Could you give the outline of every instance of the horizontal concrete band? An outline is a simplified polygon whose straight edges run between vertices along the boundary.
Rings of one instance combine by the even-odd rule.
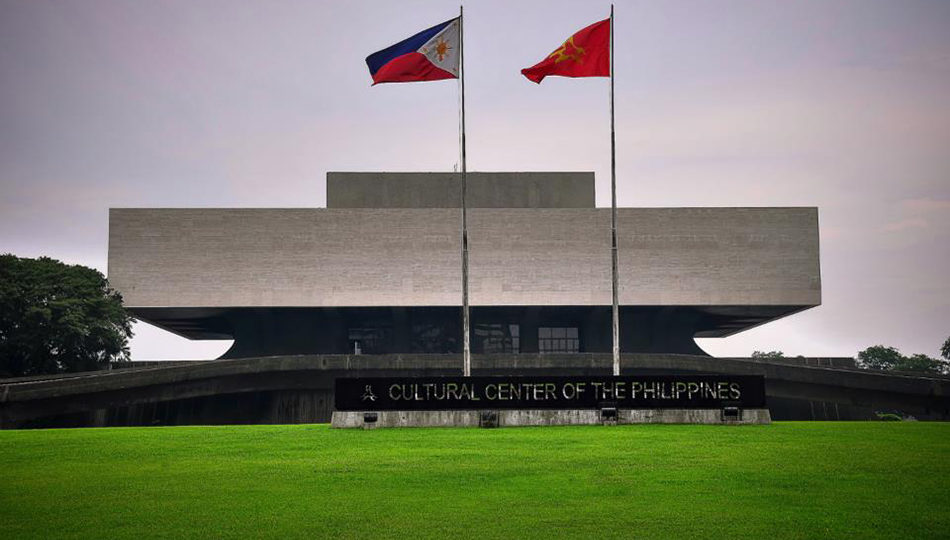
[[[130,308],[345,307],[458,306],[461,298],[460,213],[457,209],[330,208],[326,209],[111,209],[110,218],[108,278]],[[815,306],[821,302],[817,208],[622,208],[618,210],[620,305],[638,306]],[[474,208],[468,214],[470,257],[470,301],[473,306],[610,306],[610,208]]]
[[[771,420],[769,409],[742,409],[736,418],[725,417],[721,409],[618,409],[615,420],[605,421],[600,410],[580,409],[563,410],[501,410],[489,411],[496,416],[492,420],[493,427],[539,426],[617,424],[725,424],[729,425],[750,424],[769,424]],[[477,427],[482,426],[486,411],[465,410],[458,411],[334,411],[332,417],[331,425],[335,428],[438,427]]]
[[[453,172],[401,172],[327,172],[327,208],[461,208],[461,174]],[[469,172],[466,176],[466,207],[471,208],[595,208],[594,172]]]
[[[240,400],[241,396],[270,392],[306,395],[306,400],[333,403],[334,380],[339,377],[456,376],[461,372],[459,355],[387,355],[383,356],[301,355],[185,363],[39,377],[0,380],[0,427],[18,427],[34,418],[101,409],[228,396]],[[950,378],[849,369],[811,360],[808,365],[684,355],[624,354],[621,359],[622,373],[713,373],[743,375],[763,375],[766,379],[766,396],[773,416],[788,419],[815,419],[806,401],[803,410],[781,412],[783,399],[813,400],[872,410],[898,409],[922,417],[950,418]],[[611,354],[514,354],[510,355],[472,355],[473,375],[529,376],[537,374],[558,375],[609,376],[612,372]],[[329,409],[323,416],[273,416],[284,421],[326,422],[332,418]]]
[[[22,402],[101,392],[134,389],[138,392],[150,387],[186,385],[194,390],[189,396],[207,395],[204,382],[246,376],[261,380],[268,374],[285,374],[295,380],[301,379],[303,374],[316,374],[331,390],[333,377],[342,376],[456,375],[461,371],[459,355],[397,355],[376,356],[328,355],[306,355],[193,362],[126,370],[99,371],[29,378],[0,380],[0,402]],[[803,385],[828,386],[922,397],[934,396],[945,400],[950,394],[950,378],[806,365],[794,365],[787,363],[684,355],[624,354],[620,357],[622,374],[645,369],[667,372],[691,372],[765,376],[768,384],[781,381]],[[510,355],[472,355],[472,367],[474,375],[589,374],[610,374],[612,362],[611,354],[514,354]]]

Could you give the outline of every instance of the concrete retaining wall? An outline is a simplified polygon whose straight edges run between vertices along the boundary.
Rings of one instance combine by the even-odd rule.
[[[86,425],[150,425],[330,422],[336,377],[439,376],[460,374],[459,355],[402,355],[380,356],[313,355],[245,359],[62,375],[40,380],[33,378],[0,380],[0,427],[60,427]],[[897,410],[924,419],[950,419],[950,379],[899,374],[680,355],[623,355],[622,373],[714,373],[765,376],[767,404],[776,420],[858,420],[874,418],[874,411]],[[536,355],[474,355],[473,375],[610,375],[612,366],[610,354]]]
[[[496,415],[497,424],[490,427],[558,426],[564,425],[633,424],[649,423],[666,424],[714,424],[729,425],[770,424],[771,418],[768,409],[743,409],[739,419],[724,419],[721,410],[695,409],[654,409],[618,410],[615,421],[604,421],[599,410],[574,409],[570,410],[502,410],[490,411]],[[481,426],[483,411],[381,411],[377,412],[337,411],[333,412],[331,425],[335,428],[360,428],[365,429],[407,427],[477,427]]]

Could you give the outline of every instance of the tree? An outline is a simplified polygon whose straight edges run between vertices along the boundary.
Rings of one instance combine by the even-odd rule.
[[[877,345],[868,348],[858,353],[858,363],[860,367],[867,369],[906,371],[914,371],[930,373],[946,374],[950,373],[950,362],[933,358],[923,354],[915,354],[909,357],[902,355],[896,348]]]
[[[913,356],[907,357],[903,357],[899,363],[895,365],[893,369],[901,371],[917,371],[933,373],[948,373],[948,363],[942,360],[933,358],[923,354],[914,354]]]
[[[950,338],[949,336],[943,344],[941,348],[941,356],[946,360],[950,361]]]
[[[763,360],[772,359],[780,359],[785,358],[784,353],[780,351],[775,351],[765,352],[756,350],[752,353],[751,357],[754,359],[765,359]]]
[[[70,265],[48,258],[32,259],[0,254],[0,377],[94,370],[107,366],[111,360],[125,360],[129,359],[128,338],[132,336],[131,317],[122,305],[121,295],[109,287],[106,278],[97,270],[77,265]]]
[[[872,369],[885,370],[894,369],[894,366],[901,362],[903,357],[897,349],[880,345],[876,345],[868,348],[858,353],[858,364],[865,369]]]

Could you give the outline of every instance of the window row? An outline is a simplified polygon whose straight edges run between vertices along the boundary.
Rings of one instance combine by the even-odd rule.
[[[473,325],[472,342],[473,350],[480,353],[491,354],[521,352],[520,324],[477,323]],[[411,348],[412,352],[427,353],[450,353],[460,350],[458,336],[447,330],[443,324],[416,324],[412,325]],[[392,328],[387,326],[368,326],[366,327],[352,327],[348,329],[349,351],[354,354],[382,354],[392,351]],[[578,327],[538,327],[538,350],[542,353],[580,353],[580,342]]]

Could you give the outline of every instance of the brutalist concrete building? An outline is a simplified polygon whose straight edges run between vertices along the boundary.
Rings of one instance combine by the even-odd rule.
[[[108,278],[136,317],[191,339],[235,339],[227,358],[306,354],[456,353],[461,351],[461,248],[460,175],[453,173],[332,173],[327,174],[327,208],[261,209],[112,209],[110,215]],[[821,304],[818,216],[816,207],[781,208],[618,208],[621,351],[626,352],[701,354],[694,337],[724,337]],[[611,351],[610,209],[594,207],[594,173],[534,172],[526,173],[468,173],[472,354],[594,353]]]
[[[110,370],[56,377],[0,381],[0,428],[96,425],[152,425],[328,422],[335,408],[335,382],[346,377],[458,377],[461,373],[461,223],[459,175],[451,173],[328,173],[326,209],[113,209],[110,214],[109,279],[136,317],[192,339],[235,339],[225,359],[203,362],[132,362]],[[622,374],[762,375],[772,419],[835,420],[876,418],[875,411],[897,410],[924,419],[950,419],[950,379],[920,374],[856,370],[852,358],[755,359],[711,358],[698,349],[693,338],[727,336],[820,304],[818,215],[816,208],[622,208],[618,210]],[[563,376],[601,377],[612,373],[610,208],[595,208],[593,173],[472,173],[468,176],[472,375],[512,377]]]

